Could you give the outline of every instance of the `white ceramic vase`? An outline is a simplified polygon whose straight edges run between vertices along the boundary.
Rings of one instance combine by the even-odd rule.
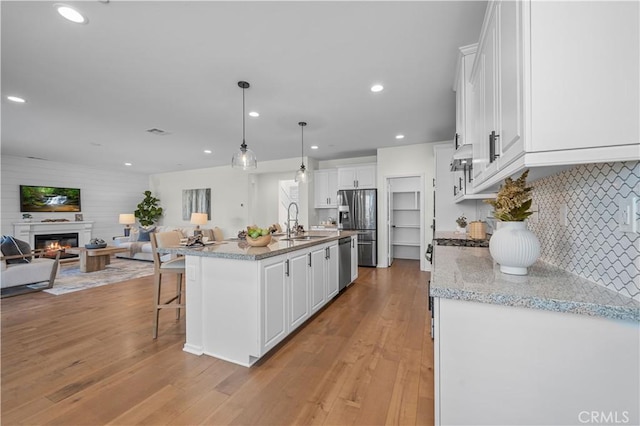
[[[534,233],[528,230],[525,222],[501,222],[492,236],[490,240],[489,248],[492,257],[500,266],[500,271],[507,274],[516,275],[526,275],[528,267],[535,263],[540,255],[540,244],[538,239]]]

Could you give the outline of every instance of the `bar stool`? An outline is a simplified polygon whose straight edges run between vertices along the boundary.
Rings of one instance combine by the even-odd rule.
[[[185,261],[184,256],[166,261],[161,261],[161,255],[157,252],[157,248],[168,247],[176,247],[180,245],[181,233],[177,231],[170,232],[150,233],[150,239],[154,262],[154,288],[155,286],[154,300],[153,338],[156,339],[158,334],[159,313],[161,309],[169,308],[176,309],[176,320],[180,319],[180,310],[186,307],[182,302],[182,283],[185,272]],[[161,286],[163,274],[176,274],[177,278],[175,295],[165,301],[161,301]]]

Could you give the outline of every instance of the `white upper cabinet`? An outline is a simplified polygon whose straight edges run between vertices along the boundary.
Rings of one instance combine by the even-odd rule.
[[[337,208],[337,197],[338,185],[337,181],[338,177],[338,171],[334,169],[330,170],[318,170],[314,172],[315,205],[315,208]]]
[[[456,93],[456,132],[454,140],[454,149],[458,149],[460,146],[473,143],[473,138],[471,134],[473,114],[473,109],[472,88],[470,80],[472,67],[477,49],[477,43],[459,48],[458,60],[454,85],[454,90]]]
[[[639,64],[640,52],[640,2],[539,2],[525,1],[492,1],[488,4],[471,77],[473,87],[474,187],[476,191],[495,185],[526,168],[539,168],[531,173],[543,175],[545,168],[583,163],[638,160],[640,156]]]
[[[376,189],[376,165],[371,163],[370,165],[343,167],[338,168],[338,189],[344,190],[351,189]]]

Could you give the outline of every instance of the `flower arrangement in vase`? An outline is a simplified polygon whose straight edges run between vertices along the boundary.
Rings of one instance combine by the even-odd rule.
[[[501,272],[514,275],[526,275],[528,267],[534,264],[540,254],[540,243],[535,234],[528,230],[524,220],[534,213],[530,210],[532,203],[531,192],[532,188],[525,185],[529,170],[525,170],[519,178],[515,181],[510,178],[506,179],[504,184],[500,189],[495,200],[485,200],[486,203],[491,204],[494,208],[493,216],[500,221],[496,230],[490,240],[490,253],[494,260],[499,264]]]

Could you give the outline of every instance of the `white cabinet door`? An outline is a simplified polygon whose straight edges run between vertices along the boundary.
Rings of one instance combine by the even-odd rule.
[[[338,189],[344,190],[345,189],[375,189],[377,184],[376,179],[376,164],[369,165],[348,167],[342,167],[338,169]]]
[[[288,273],[289,301],[290,306],[289,315],[289,332],[291,332],[306,320],[310,314],[309,304],[310,300],[309,295],[309,257],[307,251],[302,253],[297,253],[289,258]]]
[[[337,185],[338,174],[337,170],[319,170],[314,172],[315,208],[337,208],[337,199],[338,183]]]
[[[310,252],[311,260],[310,283],[311,313],[314,313],[324,305],[326,301],[326,293],[325,286],[326,282],[325,257],[326,253],[323,247],[316,247]]]
[[[263,294],[261,299],[262,307],[262,328],[261,332],[263,353],[273,347],[287,335],[286,308],[286,264],[287,260],[280,255],[276,258],[267,260],[263,264],[262,276]]]
[[[327,256],[326,261],[327,275],[326,277],[327,281],[326,285],[327,295],[327,300],[329,300],[338,294],[339,288],[339,253],[338,242],[334,243],[334,244],[327,246]]]
[[[327,173],[327,195],[328,201],[327,208],[337,208],[337,202],[338,180],[338,170],[329,170]]]
[[[514,1],[505,1],[496,5],[499,22],[499,87],[498,91],[499,95],[498,101],[499,109],[499,143],[500,149],[499,168],[502,168],[524,153],[523,124],[523,104],[524,100],[523,71],[523,45],[522,38],[523,34],[522,19],[522,2]]]
[[[357,169],[354,167],[342,167],[338,169],[338,189],[355,189],[356,187],[357,173]]]
[[[362,166],[357,168],[357,172],[356,181],[358,189],[375,189],[377,185],[376,178],[376,165],[368,165],[366,166]]]
[[[329,194],[328,185],[328,171],[324,170],[319,170],[314,172],[314,192],[315,208],[327,208],[328,202],[328,192]]]
[[[351,282],[355,281],[358,277],[358,245],[357,236],[352,236],[351,239]]]

